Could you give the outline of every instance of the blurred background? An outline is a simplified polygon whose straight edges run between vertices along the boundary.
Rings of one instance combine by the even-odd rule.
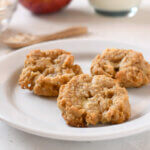
[[[19,32],[28,33],[36,35],[41,35],[54,33],[71,27],[84,26],[88,28],[88,34],[74,38],[93,39],[110,40],[115,41],[119,41],[136,45],[147,48],[149,48],[149,42],[150,34],[149,36],[150,14],[150,2],[146,0],[125,0],[105,0],[105,2],[102,0],[63,0],[58,3],[59,4],[53,3],[50,4],[47,2],[52,0],[19,0],[17,3],[17,0],[1,0],[0,6],[1,36],[3,30],[3,35],[7,35],[12,37],[9,31],[14,32]],[[0,47],[2,49],[0,52],[1,54],[6,53],[12,50],[5,44],[1,44]],[[8,7],[7,13],[3,10],[7,5]],[[4,14],[7,19],[4,21]],[[2,37],[0,42],[2,43]],[[13,6],[10,4],[14,4]]]

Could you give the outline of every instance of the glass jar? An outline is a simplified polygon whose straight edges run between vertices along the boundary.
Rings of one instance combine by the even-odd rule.
[[[17,5],[17,0],[0,0],[0,32],[4,31],[8,26],[8,25],[15,10]]]
[[[137,12],[141,2],[141,0],[89,0],[91,5],[93,6],[96,12],[103,15],[112,16],[127,16],[131,17],[135,15]]]

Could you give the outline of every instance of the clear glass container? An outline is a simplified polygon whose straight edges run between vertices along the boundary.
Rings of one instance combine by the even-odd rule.
[[[127,16],[131,17],[135,15],[137,12],[139,8],[141,1],[142,0],[89,0],[90,4],[94,7],[95,11],[100,14],[110,16]]]
[[[17,0],[0,0],[0,32],[4,31],[8,26],[8,25],[15,10],[17,5]]]

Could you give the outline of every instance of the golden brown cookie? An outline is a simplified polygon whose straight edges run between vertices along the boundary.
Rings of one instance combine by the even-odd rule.
[[[128,98],[128,94],[125,88],[119,86],[119,84],[113,79],[104,75],[98,75],[91,77],[87,74],[82,74],[72,78],[67,84],[61,86],[58,99],[57,100],[58,106],[62,112],[62,117],[66,120],[67,124],[72,126],[79,127],[84,127],[90,125],[95,125],[100,122],[103,123],[110,123],[114,124],[121,123],[129,119],[130,115],[130,106]]]
[[[118,80],[121,86],[128,87],[139,87],[147,84],[150,83],[150,64],[144,60],[144,58],[142,54],[138,52],[131,50],[111,49],[107,49],[101,54],[103,55],[97,55],[95,59],[93,61],[91,67],[91,74],[94,75],[106,75],[110,77],[114,78]]]
[[[82,73],[82,71],[79,65],[74,65],[74,56],[71,55],[71,53],[58,49],[54,49],[56,50],[46,50],[48,51],[35,50],[31,51],[26,57],[25,64],[19,79],[19,83],[22,88],[25,89],[33,90],[35,94],[39,95],[48,96],[56,96],[58,95],[60,86],[67,83],[72,77],[78,75]]]

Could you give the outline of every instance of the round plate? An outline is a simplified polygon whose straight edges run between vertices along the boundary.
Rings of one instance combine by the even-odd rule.
[[[146,50],[140,49],[135,46],[130,45],[121,43],[105,41],[95,40],[62,40],[60,41],[43,43],[41,44],[30,46],[14,52],[8,55],[0,60],[0,66],[1,70],[0,75],[0,98],[1,96],[0,105],[0,118],[6,122],[10,125],[16,128],[24,131],[30,133],[46,137],[57,139],[69,140],[76,141],[89,141],[98,140],[111,139],[128,136],[137,133],[144,131],[150,128],[150,97],[149,86],[146,86],[139,88],[128,89],[132,112],[130,120],[124,123],[116,125],[109,125],[105,126],[100,124],[94,127],[93,126],[86,128],[76,128],[68,126],[65,122],[61,116],[61,113],[57,107],[56,98],[48,97],[40,97],[35,95],[30,91],[21,89],[18,85],[18,81],[19,75],[23,66],[25,57],[27,53],[31,50],[36,49],[40,49],[44,50],[57,48],[64,49],[71,52],[75,57],[75,62],[79,64],[82,68],[85,73],[90,73],[90,67],[92,59],[99,53],[100,53],[106,48],[117,48],[134,49],[141,52],[146,56]]]

